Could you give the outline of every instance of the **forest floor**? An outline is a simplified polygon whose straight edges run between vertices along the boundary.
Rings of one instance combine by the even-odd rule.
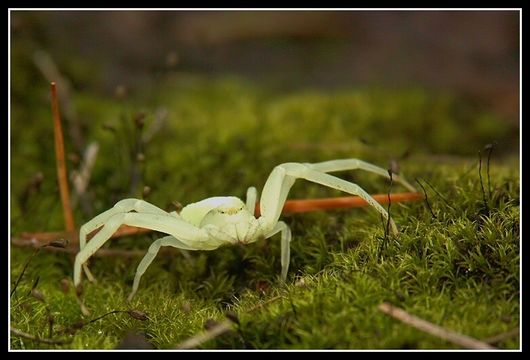
[[[284,92],[260,87],[232,77],[208,78],[177,73],[134,94],[120,93],[114,98],[80,90],[63,99],[74,109],[75,121],[65,113],[65,136],[69,170],[80,169],[83,152],[91,142],[99,147],[86,191],[80,197],[74,193],[74,214],[78,227],[127,196],[142,198],[168,211],[176,200],[183,205],[213,196],[231,195],[243,198],[249,185],[261,189],[273,167],[284,162],[314,162],[355,157],[386,168],[392,163],[407,180],[426,192],[428,201],[393,203],[389,210],[399,229],[399,236],[385,235],[385,224],[372,208],[327,211],[282,216],[292,231],[291,262],[286,284],[280,280],[280,235],[245,246],[224,247],[214,251],[168,250],[156,258],[143,277],[134,300],[126,302],[140,257],[93,257],[88,264],[98,283],[83,282],[82,300],[91,315],[83,315],[72,285],[73,254],[42,250],[32,257],[11,298],[10,326],[37,337],[65,341],[61,344],[48,344],[11,333],[11,349],[111,349],[119,347],[174,349],[190,338],[231,318],[230,330],[197,345],[203,349],[458,349],[459,345],[425,333],[384,314],[377,307],[385,301],[434,324],[483,341],[520,327],[520,180],[517,129],[474,104],[447,93],[433,93],[418,89],[391,90],[370,88],[323,91],[312,89]],[[11,237],[17,237],[24,231],[60,231],[64,226],[56,177],[52,123],[46,86],[39,87],[23,101],[14,97],[11,116]],[[358,184],[371,194],[389,192],[389,181],[358,170],[336,174]],[[288,196],[293,199],[347,195],[299,179]],[[152,233],[111,240],[103,248],[143,250],[162,234]],[[10,245],[11,290],[35,249]],[[519,349],[520,339],[516,336],[493,342],[499,349]],[[114,310],[125,310],[95,321],[89,321]],[[407,191],[395,183],[390,192]]]

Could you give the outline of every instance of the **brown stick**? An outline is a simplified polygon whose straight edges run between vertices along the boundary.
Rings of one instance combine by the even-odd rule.
[[[366,201],[356,196],[343,197],[302,200],[287,200],[282,213],[299,213],[334,209],[347,208],[362,207],[367,205]],[[13,244],[23,246],[23,241],[30,241],[36,244],[44,244],[61,238],[70,240],[70,245],[78,244],[78,234],[75,230],[66,232],[23,232],[21,235],[21,241]],[[147,233],[151,232],[151,230],[132,226],[122,225],[112,236],[112,238]],[[390,195],[390,201],[395,202],[413,201],[423,199],[422,193],[396,193]],[[375,200],[382,204],[388,203],[389,199],[388,194],[373,194]],[[259,216],[259,202],[256,206],[256,216]],[[96,229],[93,233],[89,234],[88,239],[98,231]],[[33,245],[29,242],[28,245]]]
[[[79,171],[74,171],[72,178],[73,185],[75,192],[72,198],[72,206],[76,207],[76,201],[79,201],[81,207],[85,214],[91,214],[93,211],[92,203],[86,193],[86,190],[90,181],[93,166],[94,166],[99,147],[98,143],[90,143],[84,153],[83,159]]]
[[[197,347],[202,344],[227,332],[232,329],[233,322],[229,320],[225,320],[211,328],[187,339],[180,343],[175,349],[192,349]],[[266,301],[261,303],[254,306],[248,310],[249,313],[253,312],[265,306],[282,298],[281,296],[276,296]]]
[[[40,338],[36,336],[26,333],[18,329],[11,327],[10,326],[10,331],[13,335],[28,339],[42,343],[53,345],[62,345],[67,344],[72,342],[72,339],[68,340],[49,339],[45,338]]]
[[[212,328],[197,335],[187,339],[181,343],[175,348],[179,349],[191,349],[195,348],[204,343],[229,331],[232,329],[233,322],[229,320],[226,320],[216,325]]]
[[[145,255],[145,250],[131,250],[113,249],[101,248],[92,256],[99,257],[141,257]],[[42,246],[41,242],[30,238],[28,239],[12,237],[11,240],[11,244],[15,246],[38,248]],[[77,254],[79,251],[79,247],[69,245],[65,248],[49,247],[41,248],[45,251],[73,254]],[[157,256],[175,255],[174,249],[170,248],[161,248]]]
[[[358,196],[349,196],[345,197],[325,198],[317,199],[287,200],[282,211],[283,214],[294,213],[300,213],[336,209],[362,207],[367,205],[367,202]],[[424,198],[422,193],[412,193],[403,193],[387,194],[376,194],[371,196],[379,203],[382,204],[386,204],[390,201],[393,203],[399,202],[419,200]],[[259,203],[256,206],[255,212],[256,216],[260,216],[260,208]]]
[[[54,136],[55,140],[56,162],[59,186],[60,193],[66,229],[68,231],[74,231],[75,227],[70,201],[65,159],[64,142],[62,130],[57,91],[55,82],[51,82],[52,111],[54,122]]]
[[[519,327],[518,327],[506,332],[502,333],[488,338],[483,341],[489,344],[496,344],[513,337],[517,337],[520,335],[520,331]]]
[[[487,343],[456,332],[445,329],[408,313],[402,309],[385,302],[378,305],[378,309],[384,313],[393,317],[420,330],[466,348],[471,349],[497,349]]]
[[[62,231],[60,232],[21,232],[21,239],[31,240],[43,244],[53,240],[62,239],[68,240],[72,244],[76,244],[79,242],[78,237],[78,231]],[[119,229],[110,237],[115,238],[120,237],[145,233],[151,232],[150,229],[141,228],[125,225],[121,225]],[[87,236],[87,239],[89,239],[98,231],[96,230]]]

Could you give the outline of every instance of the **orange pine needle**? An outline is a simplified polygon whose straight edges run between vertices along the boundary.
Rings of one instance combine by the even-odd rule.
[[[66,230],[69,232],[73,232],[75,228],[72,209],[70,202],[69,191],[66,168],[64,144],[59,107],[57,92],[55,82],[51,82],[52,111],[54,123],[54,137],[55,141],[56,163],[60,193]]]
[[[350,196],[346,197],[339,197],[331,198],[288,200],[285,204],[282,213],[287,214],[349,208],[362,207],[367,205],[366,201],[356,196]],[[73,231],[67,231],[63,232],[34,232],[36,233],[25,232],[21,234],[22,239],[35,241],[40,244],[44,244],[57,239],[67,239],[71,241],[71,245],[78,243],[78,233]],[[424,198],[423,194],[419,193],[412,193],[398,193],[390,194],[390,201],[393,203],[420,200]],[[122,225],[112,236],[112,238],[151,232],[152,230],[130,226]],[[387,204],[389,201],[389,194],[376,194],[371,196],[380,204]],[[256,206],[255,216],[260,216],[259,203]],[[89,239],[100,229],[96,229],[86,237]]]
[[[319,199],[287,200],[282,211],[283,214],[300,213],[336,209],[362,207],[367,205],[367,202],[358,196],[350,196],[346,197],[324,198]],[[396,193],[394,194],[390,194],[390,202],[396,202],[412,201],[416,200],[423,199],[423,195],[420,193]],[[380,204],[387,204],[389,201],[389,194],[376,194],[371,196]],[[260,216],[259,202],[256,206],[255,212],[256,216]]]

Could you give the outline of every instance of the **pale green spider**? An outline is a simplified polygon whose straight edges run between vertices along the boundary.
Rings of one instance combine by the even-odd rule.
[[[264,186],[260,202],[260,218],[255,218],[254,213],[257,196],[256,188],[250,187],[247,191],[246,204],[237,197],[211,197],[184,207],[181,212],[167,212],[145,201],[136,199],[125,199],[82,226],[80,230],[80,250],[76,257],[74,267],[74,285],[79,286],[81,279],[81,268],[83,267],[89,279],[93,279],[85,263],[113,234],[123,224],[159,231],[170,235],[157,240],[150,246],[147,253],[138,266],[129,300],[133,297],[137,290],[141,277],[154,259],[161,246],[171,246],[186,250],[213,250],[223,245],[234,244],[246,244],[271,237],[281,231],[281,279],[286,280],[290,259],[290,251],[291,231],[284,221],[278,221],[288,194],[296,179],[301,178],[361,197],[377,210],[389,222],[392,233],[398,234],[397,227],[384,208],[358,185],[328,174],[330,172],[360,169],[390,178],[387,170],[357,159],[342,159],[311,164],[307,163],[286,163],[276,166],[269,176]],[[411,191],[417,191],[406,180],[396,175],[392,175],[393,179]],[[100,231],[87,243],[86,235],[101,227]]]

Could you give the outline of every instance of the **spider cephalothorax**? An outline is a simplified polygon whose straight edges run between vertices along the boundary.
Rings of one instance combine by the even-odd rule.
[[[357,159],[343,159],[310,164],[294,163],[285,163],[275,167],[265,183],[260,200],[260,216],[256,218],[254,214],[258,191],[253,187],[248,188],[246,203],[236,197],[230,196],[211,197],[184,207],[180,213],[173,212],[169,213],[145,201],[136,199],[125,199],[82,226],[80,230],[80,250],[76,257],[74,267],[74,284],[79,286],[81,279],[81,268],[83,267],[88,277],[92,277],[85,263],[110,237],[123,224],[155,230],[170,235],[154,241],[139,265],[133,283],[133,289],[129,297],[130,300],[137,291],[140,279],[157,254],[161,246],[171,246],[186,250],[214,250],[223,245],[238,244],[246,244],[269,237],[281,232],[281,252],[282,280],[286,279],[289,265],[291,232],[288,226],[279,219],[289,191],[296,179],[301,178],[361,197],[377,210],[388,221],[392,232],[397,235],[397,227],[384,208],[358,185],[328,174],[330,172],[359,169],[371,172],[389,178],[389,173],[384,169]],[[410,190],[416,191],[407,181],[394,174],[393,179]],[[101,227],[100,231],[87,243],[87,234]]]

